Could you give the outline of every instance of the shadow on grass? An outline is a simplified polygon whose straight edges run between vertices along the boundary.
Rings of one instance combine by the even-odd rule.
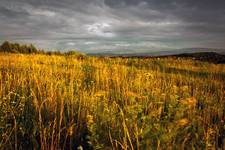
[[[188,70],[184,69],[180,69],[171,67],[162,67],[164,68],[160,68],[160,71],[165,73],[176,74],[180,74],[186,76],[198,77],[203,78],[210,78],[214,79],[221,80],[225,81],[225,73],[217,73],[201,72]]]

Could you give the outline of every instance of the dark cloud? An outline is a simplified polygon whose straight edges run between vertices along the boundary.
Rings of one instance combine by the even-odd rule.
[[[129,51],[137,49],[142,50],[152,50],[169,49],[187,47],[218,47],[225,48],[225,16],[225,0],[132,0],[37,0],[1,0],[0,5],[0,41],[7,40],[11,40],[21,42],[29,42],[36,43],[40,48],[57,49],[77,49],[83,51],[98,51],[122,49]]]

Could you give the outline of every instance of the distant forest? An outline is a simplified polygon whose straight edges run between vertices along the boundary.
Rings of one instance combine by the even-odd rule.
[[[7,41],[5,41],[5,43],[4,41],[0,47],[0,52],[7,53],[14,53],[31,54],[40,54],[57,55],[71,55],[84,56],[85,54],[75,51],[72,50],[64,52],[58,51],[47,51],[39,49],[38,49],[32,44],[24,44],[14,43]]]

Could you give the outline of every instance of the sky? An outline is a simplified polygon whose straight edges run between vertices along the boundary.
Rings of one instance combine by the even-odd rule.
[[[0,42],[7,40],[23,43],[33,43],[39,48],[50,50],[70,50],[72,49],[89,53],[96,52],[116,51],[120,50],[127,52],[157,51],[192,47],[225,48],[225,0],[0,0]]]

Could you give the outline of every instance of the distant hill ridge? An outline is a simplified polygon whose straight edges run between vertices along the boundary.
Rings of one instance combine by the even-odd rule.
[[[107,56],[144,56],[142,57],[151,56],[163,56],[174,55],[186,53],[192,53],[209,52],[213,52],[221,54],[225,54],[225,49],[206,48],[183,48],[181,49],[167,50],[151,51],[147,50],[143,51],[126,51],[120,50],[108,51],[92,53],[89,53],[89,55]]]
[[[100,56],[117,57],[128,58],[132,57],[141,58],[163,57],[168,57],[185,58],[189,58],[202,61],[206,61],[214,63],[225,63],[225,49],[221,49],[203,48],[184,48],[182,49],[170,50],[164,51],[160,51],[136,53],[118,53],[118,51],[110,52],[96,53],[90,54],[88,55]]]
[[[184,58],[190,58],[195,60],[211,62],[212,63],[221,64],[225,64],[225,53],[222,52],[224,51],[214,52],[211,51],[207,52],[200,52],[186,51],[183,53],[179,52],[170,52],[166,51],[166,52],[146,53],[128,54],[108,54],[110,53],[93,54],[96,56],[104,56],[113,57],[130,58],[163,58],[167,57]],[[208,50],[210,50],[209,48]]]
[[[225,55],[216,53],[214,52],[204,52],[200,53],[187,53],[176,55],[173,56],[177,57],[181,57],[185,58],[186,57],[202,61],[206,61],[215,63],[220,64],[225,64]]]
[[[114,56],[116,55],[108,56],[113,58],[113,57],[130,58],[169,58],[167,57],[174,58],[189,58],[195,60],[204,61],[213,63],[218,64],[225,64],[225,55],[214,52],[199,52],[197,53],[186,53],[171,55],[152,56],[132,55],[122,55],[118,56],[120,55]]]

